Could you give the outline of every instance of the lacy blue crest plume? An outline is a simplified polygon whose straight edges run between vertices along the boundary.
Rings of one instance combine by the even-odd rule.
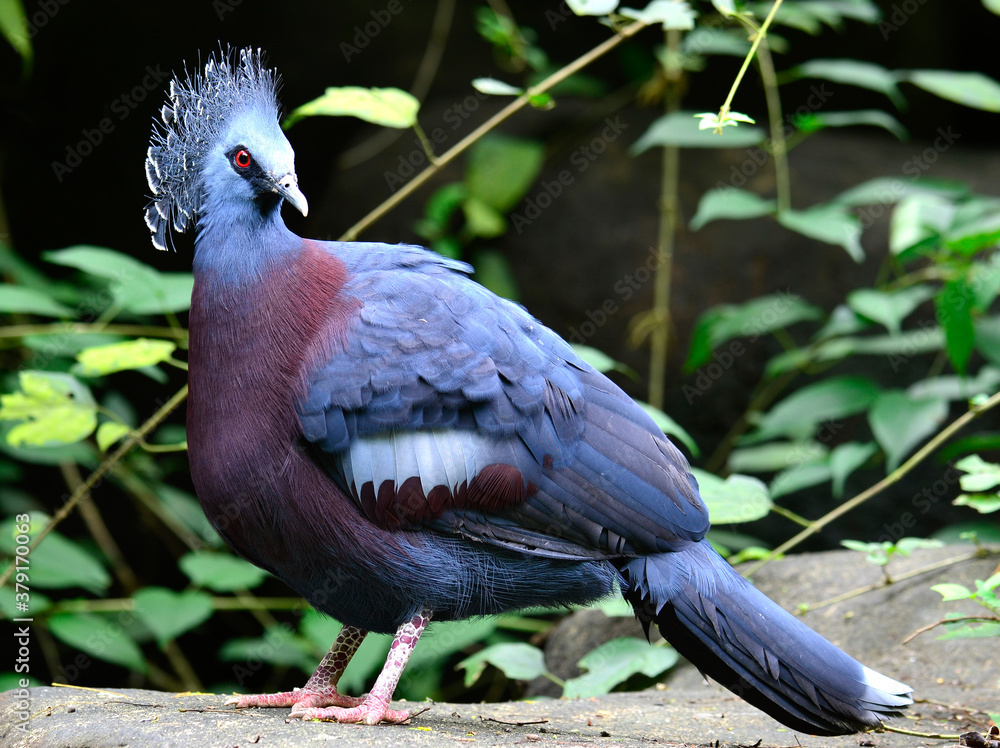
[[[244,48],[238,51],[227,49],[211,55],[202,69],[174,76],[169,85],[168,100],[160,110],[162,125],[155,120],[145,163],[146,176],[153,198],[145,210],[145,221],[153,235],[152,242],[157,249],[166,250],[170,227],[183,234],[196,221],[204,197],[203,168],[208,153],[218,142],[231,119],[244,109],[253,108],[270,112],[276,120],[278,115],[276,72],[264,67],[261,49]]]

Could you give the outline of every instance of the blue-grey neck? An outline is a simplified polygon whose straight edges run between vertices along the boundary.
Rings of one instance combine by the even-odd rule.
[[[198,222],[193,269],[196,276],[211,273],[217,281],[229,285],[247,285],[259,282],[280,262],[287,261],[291,254],[300,249],[302,240],[287,228],[281,216],[282,199],[278,195],[267,194],[254,201],[214,199],[210,193],[205,199]]]

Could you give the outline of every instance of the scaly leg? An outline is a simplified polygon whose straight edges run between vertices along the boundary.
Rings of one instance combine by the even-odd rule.
[[[304,687],[295,691],[270,694],[235,696],[226,700],[225,705],[233,705],[237,708],[256,707],[322,707],[326,706],[353,707],[363,703],[364,699],[342,695],[337,690],[337,684],[348,664],[367,634],[366,631],[350,626],[343,626],[334,643]]]
[[[396,633],[385,664],[371,691],[362,702],[349,708],[335,706],[327,708],[317,708],[296,704],[292,709],[291,718],[328,720],[345,723],[362,723],[372,725],[382,722],[397,724],[410,718],[410,712],[403,710],[392,710],[388,708],[395,688],[422,632],[431,619],[432,611],[425,608],[411,619],[400,626]]]

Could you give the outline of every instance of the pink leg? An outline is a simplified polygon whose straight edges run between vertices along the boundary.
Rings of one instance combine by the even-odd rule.
[[[351,659],[366,636],[366,631],[350,626],[344,626],[330,649],[303,688],[290,692],[270,694],[235,696],[226,700],[225,705],[233,705],[237,708],[256,707],[320,707],[329,706],[352,707],[363,703],[363,698],[352,697],[339,694],[336,687],[339,680]]]
[[[429,609],[424,609],[418,614],[400,626],[396,633],[385,664],[371,691],[361,703],[349,708],[334,706],[327,708],[313,708],[307,705],[297,704],[292,708],[291,718],[328,720],[345,723],[361,723],[372,725],[382,722],[397,724],[410,718],[410,712],[403,710],[390,710],[389,706],[394,690],[422,632],[430,620],[432,613]]]

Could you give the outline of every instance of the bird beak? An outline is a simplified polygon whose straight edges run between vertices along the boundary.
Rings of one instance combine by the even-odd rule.
[[[288,173],[274,181],[275,187],[275,191],[280,195],[304,216],[308,216],[308,203],[306,198],[298,186],[297,182],[297,178],[294,173]]]

